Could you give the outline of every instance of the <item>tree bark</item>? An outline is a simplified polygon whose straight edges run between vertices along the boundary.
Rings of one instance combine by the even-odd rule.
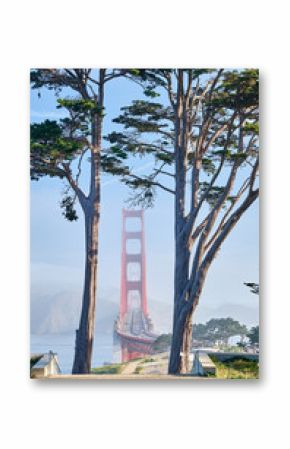
[[[188,278],[186,293],[182,289],[183,295],[177,299],[178,305],[175,310],[174,317],[174,322],[172,343],[169,366],[169,374],[187,373],[190,369],[189,356],[191,348],[192,334],[192,316],[198,304],[208,271],[213,261],[223,242],[236,225],[245,212],[258,197],[259,193],[258,189],[250,192],[239,208],[235,211],[227,221],[219,235],[205,256],[202,262],[193,274],[191,281]],[[178,292],[174,292],[177,296],[178,297]]]
[[[82,309],[79,328],[76,332],[75,355],[72,374],[88,374],[91,370],[91,365],[94,335],[97,282],[98,252],[98,238],[100,214],[100,181],[101,159],[102,128],[103,120],[102,109],[104,105],[104,95],[105,69],[100,69],[98,96],[95,99],[99,109],[98,113],[92,113],[92,135],[91,158],[91,168],[90,191],[88,198],[83,207],[85,218],[86,251],[85,272],[85,278],[83,296]]]
[[[94,335],[95,315],[97,280],[98,250],[98,240],[99,212],[98,214],[99,205],[95,199],[95,204],[93,208],[93,214],[89,209],[85,214],[86,253],[84,290],[83,295],[82,309],[79,328],[76,332],[75,356],[72,373],[74,374],[86,374],[91,372],[91,364],[93,344]]]
[[[184,98],[184,74],[183,70],[178,70],[178,78],[177,101],[175,111],[175,182],[176,186],[175,191],[175,263],[174,286],[174,292],[173,333],[171,353],[169,365],[169,373],[177,373],[184,369],[180,355],[182,348],[186,346],[186,341],[183,345],[183,339],[180,326],[180,306],[187,298],[187,288],[189,269],[190,252],[188,239],[186,235],[183,231],[186,224],[185,213],[186,178],[187,156],[187,133],[188,133],[186,109],[186,102]],[[186,323],[182,322],[183,326]]]
[[[169,366],[169,374],[185,374],[189,372],[191,367],[190,356],[192,341],[192,317],[199,300],[202,289],[205,279],[206,272],[203,272],[199,277],[197,282],[194,287],[194,291],[189,291],[180,303],[176,316],[176,320],[174,324],[172,343]]]
[[[174,299],[174,312],[173,321],[174,325],[170,360],[169,365],[169,373],[175,373],[179,372],[183,369],[182,364],[181,355],[183,344],[183,338],[180,332],[181,328],[185,325],[185,320],[180,319],[180,310],[181,304],[185,302],[187,295],[186,288],[188,280],[189,260],[190,254],[188,246],[177,241],[175,251],[175,277],[174,282],[175,286]],[[182,324],[180,324],[181,320]]]

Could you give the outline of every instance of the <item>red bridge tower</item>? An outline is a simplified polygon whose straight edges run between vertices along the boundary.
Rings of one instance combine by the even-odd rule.
[[[148,314],[147,305],[146,282],[145,236],[144,231],[144,210],[127,210],[123,209],[122,251],[121,268],[121,288],[120,313],[115,325],[115,331],[120,340],[122,352],[122,361],[126,361],[152,353],[152,346],[157,336],[152,332],[153,326]]]

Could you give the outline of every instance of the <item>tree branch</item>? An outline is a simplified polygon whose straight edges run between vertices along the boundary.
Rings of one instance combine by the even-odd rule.
[[[259,168],[259,157],[257,157],[257,159],[252,171],[250,179],[250,192],[254,191],[253,190],[254,183],[256,178],[257,172]]]
[[[205,246],[206,240],[213,226],[220,211],[225,200],[228,196],[233,186],[236,174],[239,164],[235,163],[231,171],[227,184],[223,193],[210,213],[207,220],[206,226],[202,230],[201,234],[196,251],[194,260],[192,265],[191,276],[192,280],[196,274],[204,253],[205,251]]]
[[[176,107],[176,105],[174,101],[174,96],[172,88],[172,83],[171,74],[165,71],[164,74],[165,79],[166,77],[167,83],[167,88],[166,88],[170,102],[173,108],[174,111]]]
[[[62,165],[64,173],[65,176],[72,188],[75,192],[78,198],[83,209],[85,208],[86,203],[88,199],[84,193],[79,187],[75,180],[73,178],[71,172],[71,170],[68,163],[64,163],[60,164]]]
[[[223,227],[226,220],[233,209],[243,194],[247,189],[248,188],[250,183],[250,178],[246,179],[232,202],[230,206],[222,218],[215,232],[209,241],[205,246],[205,251],[209,250],[208,249],[211,245],[216,239]]]
[[[116,74],[114,69],[111,74],[106,76],[104,80],[104,83],[113,79],[115,79],[119,77],[121,77],[125,75],[126,75],[127,70],[123,69],[124,70],[119,70],[121,71],[117,73]]]
[[[232,214],[224,224],[222,231],[211,247],[208,251],[201,265],[200,270],[204,269],[207,264],[211,263],[222,243],[233,228],[237,223],[243,214],[259,196],[259,189],[254,190],[250,192],[245,199],[238,209],[234,212]]]
[[[130,174],[129,177],[130,177],[144,183],[148,183],[151,185],[153,185],[159,187],[164,190],[168,192],[168,193],[175,194],[175,191],[171,189],[156,181],[151,180],[147,178],[143,178],[138,176],[134,174]]]
[[[163,174],[169,176],[173,178],[175,178],[175,175],[172,173],[167,172],[162,170],[158,170],[158,173]],[[153,169],[156,170],[158,169]]]
[[[82,153],[79,159],[78,164],[78,172],[76,176],[76,184],[78,185],[79,178],[81,173],[81,167],[83,158],[85,154],[88,150],[90,148],[86,148]]]

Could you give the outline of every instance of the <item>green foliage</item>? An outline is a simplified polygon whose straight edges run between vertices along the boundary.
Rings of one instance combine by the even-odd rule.
[[[174,160],[174,156],[173,154],[169,154],[165,152],[159,151],[155,153],[155,158],[161,161],[165,162],[169,165],[171,165],[172,164]]]
[[[78,114],[94,114],[94,113],[104,118],[105,114],[104,112],[105,108],[98,105],[95,100],[89,99],[83,99],[79,98],[81,99],[58,99],[57,101],[58,105],[57,108],[64,108],[68,109],[68,110]]]
[[[167,106],[159,102],[150,100],[158,97],[161,89],[167,86],[168,79],[172,79],[172,99],[176,102],[176,69],[137,69],[112,70],[112,73],[118,76],[122,73],[143,87],[143,92],[147,99],[133,101],[131,105],[122,108],[120,116],[114,119],[114,123],[123,126],[123,132],[115,131],[105,137],[110,146],[102,150],[101,159],[102,170],[113,175],[120,176],[122,181],[132,189],[132,195],[128,201],[131,206],[153,207],[157,186],[155,174],[137,177],[130,176],[130,169],[126,162],[132,154],[137,156],[152,155],[157,168],[173,164],[175,159],[174,144],[175,111],[169,100]],[[78,93],[78,98],[59,98],[57,107],[66,109],[68,116],[57,123],[49,121],[32,125],[31,136],[31,159],[32,163],[31,176],[33,180],[45,175],[63,177],[62,163],[72,161],[81,155],[90,140],[93,116],[104,117],[104,108],[100,108],[95,96],[86,98],[80,88],[85,71],[58,69],[38,69],[31,72],[32,88],[38,89],[44,86],[57,92],[64,87],[69,87]],[[209,81],[214,79],[218,71],[214,69],[184,69],[184,89],[188,79],[192,80],[191,88],[195,99],[190,107],[194,107],[200,101],[203,114],[188,111],[189,116],[194,117],[192,125],[192,145],[188,151],[188,165],[194,165],[196,155],[194,142],[198,141],[199,131],[210,116],[210,121],[205,142],[211,138],[220,127],[228,122],[233,110],[237,113],[234,124],[237,130],[240,117],[247,113],[242,127],[247,140],[258,133],[257,111],[248,115],[249,108],[258,106],[258,71],[254,69],[224,71],[217,84],[203,95],[203,90]],[[246,155],[239,147],[238,133],[234,131],[230,136],[226,131],[221,133],[207,149],[202,160],[202,172],[208,176],[214,175],[221,160],[227,165],[239,164],[244,166],[246,159],[256,157],[256,148]],[[200,182],[199,197],[207,192],[206,201],[212,208],[224,192],[224,186],[215,186],[208,190],[209,183]],[[68,200],[64,199],[63,205],[65,217],[73,220],[77,218]],[[83,86],[87,95],[88,91],[87,86]],[[227,200],[234,201],[233,195]]]
[[[172,114],[169,108],[164,108],[161,103],[157,103],[141,100],[134,100],[131,106],[121,108],[122,114],[118,117],[113,120],[113,122],[124,125],[125,129],[131,128],[140,133],[157,133],[168,127],[168,123],[164,122],[167,120],[172,120]]]
[[[210,355],[210,357],[216,366],[216,377],[222,379],[259,379],[259,365],[257,361],[249,360],[243,358],[235,357],[226,361],[222,362],[217,359],[214,355]]]
[[[259,133],[259,123],[255,122],[246,121],[244,124],[243,128],[245,132],[250,133],[254,133],[258,135]]]
[[[136,100],[129,106],[121,109],[122,114],[112,121],[123,125],[126,132],[112,132],[104,138],[112,145],[106,153],[125,159],[129,154],[142,156],[147,155],[153,155],[156,161],[164,162],[168,164],[172,163],[174,159],[174,155],[169,153],[166,148],[170,143],[170,125],[172,118],[172,112],[169,108],[165,108],[159,103],[141,100]],[[135,207],[153,207],[156,190],[154,184],[154,176],[149,176],[134,178],[125,176],[122,180],[125,184],[132,188],[132,195],[128,200],[129,205]],[[153,141],[150,142],[147,137],[150,134],[154,136]],[[128,169],[121,174],[130,175]],[[153,91],[150,87],[150,96],[153,96]],[[162,140],[157,136],[162,134]]]
[[[35,169],[36,169],[37,160],[41,157],[46,158],[46,160],[51,162],[71,160],[83,147],[83,142],[79,139],[75,139],[70,136],[67,136],[65,132],[65,128],[60,124],[55,121],[46,120],[41,123],[35,123],[31,125],[31,132],[30,136],[31,140],[31,155],[33,161],[34,155]]]
[[[259,87],[258,70],[253,69],[237,70],[223,70],[216,84],[204,91],[206,85],[214,80],[219,70],[214,69],[184,69],[184,89],[189,78],[193,81],[191,87],[194,94],[194,100],[191,106],[193,110],[188,110],[188,115],[192,117],[192,138],[187,155],[188,167],[193,166],[196,156],[195,145],[199,139],[200,130],[205,127],[207,131],[204,142],[210,142],[212,137],[225,125],[225,130],[219,134],[207,148],[202,160],[202,172],[208,176],[215,174],[222,159],[225,167],[234,165],[245,166],[246,161],[256,157],[257,152],[256,141],[252,143],[251,150],[245,153],[245,142],[254,136],[258,136],[258,116],[257,112]],[[113,121],[118,124],[123,126],[123,132],[113,133],[106,138],[112,143],[117,143],[126,152],[136,155],[154,154],[156,165],[160,162],[170,165],[175,161],[174,141],[175,111],[170,101],[167,107],[155,101],[137,100],[130,105],[122,108],[122,114]],[[176,101],[177,96],[176,83],[177,69],[142,69],[142,77],[138,76],[144,88],[144,93],[149,97],[155,97],[163,87],[167,87],[168,77],[171,81],[172,95],[171,100]],[[199,195],[206,193],[206,201],[212,208],[216,203],[224,191],[224,186],[215,186],[208,191],[208,184],[202,181],[200,185]],[[133,195],[137,200],[136,204],[142,204],[145,195],[138,195],[138,185],[137,181],[129,182],[126,178],[125,182],[133,188]],[[244,149],[239,148],[239,127],[243,127],[244,137]],[[203,114],[194,112],[194,108],[201,100]],[[232,131],[228,132],[227,126],[233,116]],[[138,184],[144,194],[144,181]],[[149,197],[154,198],[154,192],[147,192]],[[233,201],[234,197],[230,197],[228,201]],[[156,179],[151,177],[152,184]],[[205,126],[209,118],[209,126]],[[151,178],[147,175],[147,181]]]
[[[229,338],[236,335],[247,335],[247,329],[245,325],[242,325],[237,321],[229,317],[227,318],[219,318],[221,319],[214,318],[210,320],[205,324],[193,324],[192,338],[195,340],[199,340],[213,344],[217,340],[221,340],[226,343]]]
[[[256,69],[246,69],[241,71],[233,70],[225,72],[221,83],[212,96],[208,101],[207,106],[212,110],[217,110],[221,108],[244,110],[244,109],[258,104],[259,90],[259,71]]]
[[[123,178],[123,182],[127,185],[133,190],[133,194],[128,198],[127,202],[130,207],[138,207],[140,206],[144,208],[148,208],[153,207],[156,193],[156,189],[152,182],[152,176],[147,177],[139,178],[138,179],[127,177]]]
[[[105,140],[106,140],[113,144],[118,143],[122,143],[122,144],[127,141],[127,138],[125,134],[123,133],[119,133],[114,131],[106,136],[105,135]]]
[[[109,149],[107,152],[101,155],[101,165],[102,171],[103,171],[112,175],[117,176],[124,176],[129,174],[129,167],[123,164],[123,160],[127,158],[126,154],[123,150],[119,149],[114,149],[116,150]]]
[[[151,88],[146,88],[143,92],[145,96],[153,98],[158,97],[161,95],[155,91]]]
[[[249,338],[251,344],[259,344],[259,326],[255,326],[250,329],[249,333],[247,333],[247,337]]]
[[[169,349],[171,345],[172,339],[172,334],[160,334],[162,335],[158,336],[153,345],[153,349],[155,353],[167,352]]]
[[[75,202],[75,198],[72,197],[68,195],[63,198],[61,202],[61,207],[63,210],[63,214],[65,218],[69,221],[74,221],[78,220],[78,217],[76,211],[74,207]]]
[[[31,125],[30,145],[31,149],[31,177],[33,180],[37,180],[41,177],[47,175],[52,177],[56,176],[62,178],[64,174],[59,165],[61,163],[69,162],[78,156],[82,150],[84,145],[83,141],[79,137],[75,138],[67,133],[65,125],[58,123],[55,121],[46,120],[41,123],[35,123]]]
[[[54,73],[48,69],[33,69],[30,73],[30,77],[31,85],[33,89],[38,89],[44,86],[51,90],[52,89],[59,88],[63,85],[61,81],[62,80],[57,80]],[[59,70],[59,73],[63,74],[63,71]]]
[[[123,364],[114,364],[110,365],[105,365],[101,367],[95,368],[92,369],[91,372],[93,374],[103,375],[108,374],[120,374],[123,368]]]
[[[259,295],[259,284],[251,282],[247,282],[243,284],[250,288],[250,291],[254,294],[255,294]]]
[[[202,167],[205,172],[208,173],[212,174],[215,173],[216,167],[212,159],[208,158],[209,157],[204,157],[202,160]]]
[[[79,156],[84,149],[84,141],[78,136],[74,136],[67,128],[67,121],[60,121],[59,123],[55,121],[46,120],[41,123],[36,123],[31,125],[31,177],[33,181],[45,176],[64,178],[66,175],[62,164],[67,164]],[[65,195],[61,200],[60,205],[63,210],[63,214],[66,219],[70,221],[76,221],[78,218],[74,205],[76,200],[76,196]]]
[[[61,137],[62,133],[62,129],[60,125],[55,121],[45,120],[45,121],[39,124],[33,124],[31,125],[30,136],[32,141],[42,141],[45,143],[51,142],[55,142],[56,140],[57,139]]]
[[[121,147],[116,145],[117,146],[114,146],[110,148],[111,152],[117,156],[117,157],[122,159],[126,159],[128,158],[128,154],[124,151],[123,151]]]
[[[215,186],[211,187],[208,191],[209,185],[209,183],[205,182],[200,182],[199,187],[199,197],[203,196],[206,192],[206,200],[210,207],[214,207],[222,194],[224,193],[224,187],[220,186]]]
[[[218,150],[213,150],[212,153],[213,156],[221,156],[227,160],[230,160],[232,156],[232,152],[231,149],[227,148],[226,149]]]
[[[192,70],[193,74],[193,80],[195,80],[195,79],[200,77],[204,75],[207,75],[214,72],[216,70],[212,69],[194,69]]]
[[[128,69],[128,71],[127,69],[128,73],[134,76],[142,76],[142,72],[144,72],[140,69]]]

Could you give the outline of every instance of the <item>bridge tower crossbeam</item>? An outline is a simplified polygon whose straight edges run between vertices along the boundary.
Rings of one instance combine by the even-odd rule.
[[[135,292],[139,295],[142,311],[145,316],[148,314],[147,309],[146,275],[145,252],[144,223],[144,210],[129,210],[123,209],[123,220],[122,243],[121,292],[120,317],[122,320],[128,311],[128,300],[129,292]],[[132,280],[128,279],[128,263],[133,263],[139,265],[140,278],[137,280]],[[140,252],[138,253],[131,254],[127,252],[127,243],[129,240],[133,240],[139,243]],[[139,229],[135,231],[127,231],[127,222],[131,217],[139,220]]]
[[[122,214],[122,243],[121,266],[121,287],[120,308],[119,317],[115,325],[115,331],[121,344],[122,362],[126,361],[152,353],[153,343],[158,336],[152,332],[153,326],[148,314],[146,284],[145,234],[144,229],[144,210],[129,210],[123,209]],[[131,219],[135,219],[135,228],[132,230],[128,224]],[[135,267],[135,273],[132,277],[132,266]],[[135,245],[128,245],[133,240]]]

